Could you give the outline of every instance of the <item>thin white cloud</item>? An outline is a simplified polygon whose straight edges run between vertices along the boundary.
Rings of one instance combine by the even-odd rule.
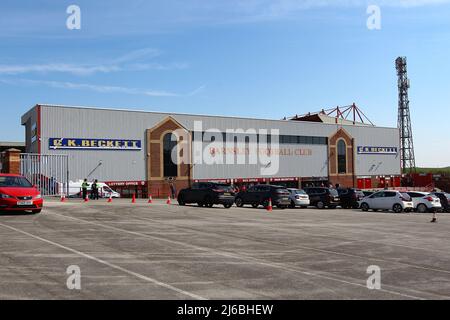
[[[93,84],[79,83],[55,81],[49,81],[25,79],[0,79],[0,83],[9,85],[28,86],[45,86],[53,88],[65,89],[86,90],[102,93],[117,93],[133,95],[141,95],[153,97],[172,97],[193,96],[204,90],[205,86],[202,86],[187,94],[183,94],[167,91],[125,87],[119,86],[99,85]]]
[[[281,19],[302,11],[317,8],[331,8],[354,7],[366,7],[370,5],[378,5],[384,7],[395,7],[408,8],[449,4],[450,0],[232,0],[228,3],[234,8],[237,14],[228,21],[241,22],[253,22],[264,20],[272,20]]]
[[[154,58],[162,54],[159,50],[149,48],[145,48],[128,53],[118,58],[106,62],[102,64],[76,64],[58,63],[36,64],[30,64],[10,65],[0,64],[0,74],[7,75],[15,75],[31,73],[65,73],[80,76],[86,76],[98,73],[109,73],[123,71],[135,71],[158,70],[171,70],[184,69],[188,68],[188,64],[184,63],[171,63],[165,64],[154,62],[147,62],[147,60]]]

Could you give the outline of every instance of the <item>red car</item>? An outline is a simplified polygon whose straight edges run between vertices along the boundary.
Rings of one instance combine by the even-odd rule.
[[[41,212],[43,205],[43,199],[38,189],[34,186],[24,177],[19,175],[5,174],[0,174],[0,211],[32,211],[35,215]]]

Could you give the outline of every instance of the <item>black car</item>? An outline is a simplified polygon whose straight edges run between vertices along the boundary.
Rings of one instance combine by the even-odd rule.
[[[450,194],[442,192],[434,192],[431,194],[436,196],[440,199],[442,207],[442,211],[446,212],[450,212]]]
[[[322,209],[326,207],[333,209],[340,205],[340,200],[338,191],[336,189],[321,187],[308,187],[303,190],[309,195],[310,199],[310,205],[318,207],[316,208]]]
[[[365,195],[361,190],[352,188],[340,188],[337,190],[339,195],[340,201],[342,208],[349,209],[349,208],[358,209],[359,207],[359,201],[363,199]]]
[[[204,183],[200,182],[201,183],[195,183],[189,188],[181,190],[178,195],[178,201],[179,205],[183,206],[187,204],[195,203],[199,206],[213,207],[216,204],[222,205],[226,208],[231,208],[235,200],[235,195],[234,190],[231,186],[223,184],[208,182]]]
[[[283,209],[287,208],[291,203],[289,198],[290,192],[286,188],[282,186],[268,185],[257,185],[249,188],[245,191],[242,191],[237,194],[235,202],[238,207],[242,207],[247,204],[251,205],[255,208],[261,205],[268,207],[270,198],[272,201],[272,205],[277,207]]]

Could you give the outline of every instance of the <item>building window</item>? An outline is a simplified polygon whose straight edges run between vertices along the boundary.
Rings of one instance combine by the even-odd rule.
[[[172,161],[172,151],[175,155],[178,153],[177,148],[177,142],[176,137],[173,133],[169,133],[164,136],[163,143],[163,167],[164,177],[178,177],[178,168],[177,164]]]
[[[347,147],[345,142],[343,141],[345,140],[339,140],[337,146],[338,174],[346,174],[347,172]]]

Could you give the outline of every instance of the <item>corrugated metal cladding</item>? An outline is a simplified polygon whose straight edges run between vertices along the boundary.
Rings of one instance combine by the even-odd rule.
[[[37,132],[36,130],[33,134],[33,127],[37,130],[38,122],[38,109],[39,108],[35,107],[30,110],[22,117],[21,122],[25,127],[25,134],[26,152],[31,153],[38,153],[38,141],[35,135]],[[32,138],[35,137],[35,139]]]
[[[258,129],[278,129],[281,135],[331,137],[339,128],[343,128],[355,139],[355,146],[399,147],[399,131],[394,128],[338,125],[318,123],[287,121],[250,119],[226,117],[176,114],[122,110],[117,110],[41,105],[41,129],[42,153],[68,154],[70,157],[71,181],[86,177],[101,161],[101,165],[95,174],[95,178],[112,181],[123,180],[146,180],[146,160],[147,156],[145,132],[170,115],[188,130],[194,130],[194,121],[202,121],[203,131],[210,129],[222,130],[241,128],[245,130],[251,128]],[[296,149],[311,149],[311,156],[282,156],[280,160],[280,171],[274,177],[323,177],[328,175],[327,160],[327,147],[322,145],[282,145],[281,148]],[[49,150],[49,138],[80,138],[141,140],[143,149],[139,151],[111,151]],[[400,175],[400,158],[394,155],[356,155],[357,176]],[[260,166],[214,165],[195,165],[193,179],[262,177],[260,173]],[[27,126],[34,121],[35,114],[32,110],[23,117],[22,122]],[[33,118],[30,122],[28,118]]]

